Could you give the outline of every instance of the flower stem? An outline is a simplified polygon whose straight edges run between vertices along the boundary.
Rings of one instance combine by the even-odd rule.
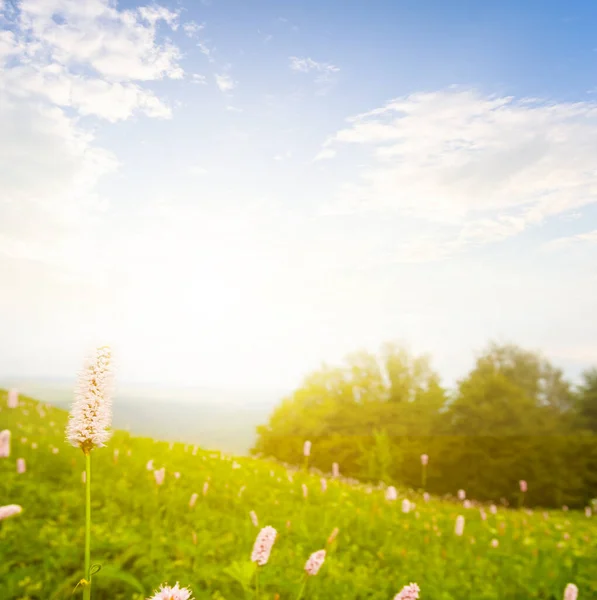
[[[91,458],[90,451],[85,452],[86,462],[86,516],[85,539],[85,567],[84,578],[86,579],[87,583],[83,589],[83,596],[84,600],[90,600],[91,596],[90,552],[91,540]]]
[[[255,596],[256,600],[258,600],[259,596],[259,566],[258,566],[255,573]]]
[[[302,598],[306,585],[307,580],[307,576],[305,575],[303,578],[299,592],[297,596],[296,600],[300,600]]]

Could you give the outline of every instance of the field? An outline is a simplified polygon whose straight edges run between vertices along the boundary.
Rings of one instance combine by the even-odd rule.
[[[267,460],[226,456],[182,444],[170,444],[117,431],[106,448],[93,450],[92,509],[92,561],[103,566],[93,581],[93,600],[144,599],[164,581],[191,586],[197,600],[255,598],[255,568],[249,557],[258,529],[269,524],[279,532],[268,564],[259,569],[259,598],[296,599],[303,580],[305,561],[312,552],[326,547],[327,558],[318,575],[308,578],[303,598],[391,600],[405,584],[418,582],[422,600],[561,599],[566,583],[573,582],[580,588],[579,600],[597,598],[597,521],[581,512],[511,510],[500,506],[496,514],[474,503],[469,509],[456,499],[423,498],[419,492],[399,489],[397,501],[387,501],[384,489],[325,476],[325,491],[318,473],[294,470]],[[20,504],[23,513],[0,522],[0,598],[4,600],[56,600],[69,598],[83,574],[84,515],[83,454],[63,441],[67,412],[21,397],[18,409],[7,409],[6,392],[0,392],[0,428],[12,432],[12,450],[9,458],[0,458],[0,505]],[[160,487],[147,464],[152,459],[154,469],[165,468],[165,481]],[[465,516],[464,535],[454,535],[456,516]],[[25,458],[27,471],[17,474],[16,459]],[[340,528],[335,542],[326,543],[334,528]],[[403,513],[404,497],[415,505]],[[249,513],[254,510],[260,523],[255,527]],[[199,495],[193,508],[188,505],[193,492]]]

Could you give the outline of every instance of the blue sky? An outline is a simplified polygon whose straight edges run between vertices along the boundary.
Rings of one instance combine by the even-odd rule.
[[[541,350],[572,377],[597,361],[597,326],[592,318],[596,299],[597,187],[596,7],[591,2],[244,2],[220,0],[151,4],[102,0],[0,0],[0,282],[0,330],[7,341],[0,351],[0,376],[71,376],[94,343],[113,344],[122,380],[244,388],[292,389],[309,370],[359,349],[377,350],[384,341],[401,341],[414,352],[428,352],[447,384],[464,374],[490,338]]]

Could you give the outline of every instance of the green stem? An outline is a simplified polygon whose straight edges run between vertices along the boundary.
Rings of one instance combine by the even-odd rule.
[[[306,585],[307,581],[307,577],[306,574],[303,578],[303,580],[297,596],[296,600],[300,600],[302,598]]]
[[[256,600],[258,600],[259,596],[259,567],[258,565],[255,574],[255,596]]]
[[[85,538],[85,568],[84,577],[87,582],[83,590],[83,596],[84,600],[90,600],[91,596],[91,582],[90,565],[91,561],[90,557],[91,537],[91,458],[90,451],[85,453],[86,461],[86,515]]]
[[[423,490],[425,489],[426,485],[427,474],[426,471],[426,465],[423,465],[422,468],[422,486]]]

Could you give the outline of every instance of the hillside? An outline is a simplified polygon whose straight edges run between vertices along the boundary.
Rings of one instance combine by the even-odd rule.
[[[333,528],[339,528],[338,538],[327,547],[328,555],[320,573],[308,580],[304,598],[389,600],[411,580],[420,584],[422,600],[486,600],[527,599],[560,600],[567,582],[578,584],[580,600],[597,598],[594,562],[597,555],[597,524],[579,511],[544,513],[499,509],[495,515],[485,506],[486,520],[477,506],[467,508],[455,500],[425,499],[413,490],[399,490],[398,501],[387,501],[383,490],[327,477],[325,491],[316,473],[289,472],[284,466],[262,460],[230,457],[180,444],[174,445],[117,431],[106,448],[93,450],[93,528],[92,559],[103,567],[94,580],[94,600],[136,600],[145,598],[164,581],[191,586],[198,600],[253,598],[251,551],[258,530],[251,521],[250,510],[258,514],[259,526],[272,525],[279,533],[269,563],[260,570],[260,599],[296,599],[307,556],[324,546]],[[0,458],[0,505],[20,504],[24,513],[0,522],[0,599],[5,600],[57,600],[69,598],[82,575],[84,511],[82,475],[84,464],[82,453],[63,442],[67,412],[21,396],[18,408],[8,409],[6,392],[0,391],[0,428],[12,431],[12,450],[9,458]],[[165,467],[167,477],[160,487],[146,465],[151,459],[155,468]],[[453,526],[458,515],[466,517],[464,536],[455,536]],[[17,474],[16,459],[25,458],[27,471]],[[408,513],[401,511],[404,497],[416,504]],[[193,509],[188,506],[192,493],[200,495]]]

